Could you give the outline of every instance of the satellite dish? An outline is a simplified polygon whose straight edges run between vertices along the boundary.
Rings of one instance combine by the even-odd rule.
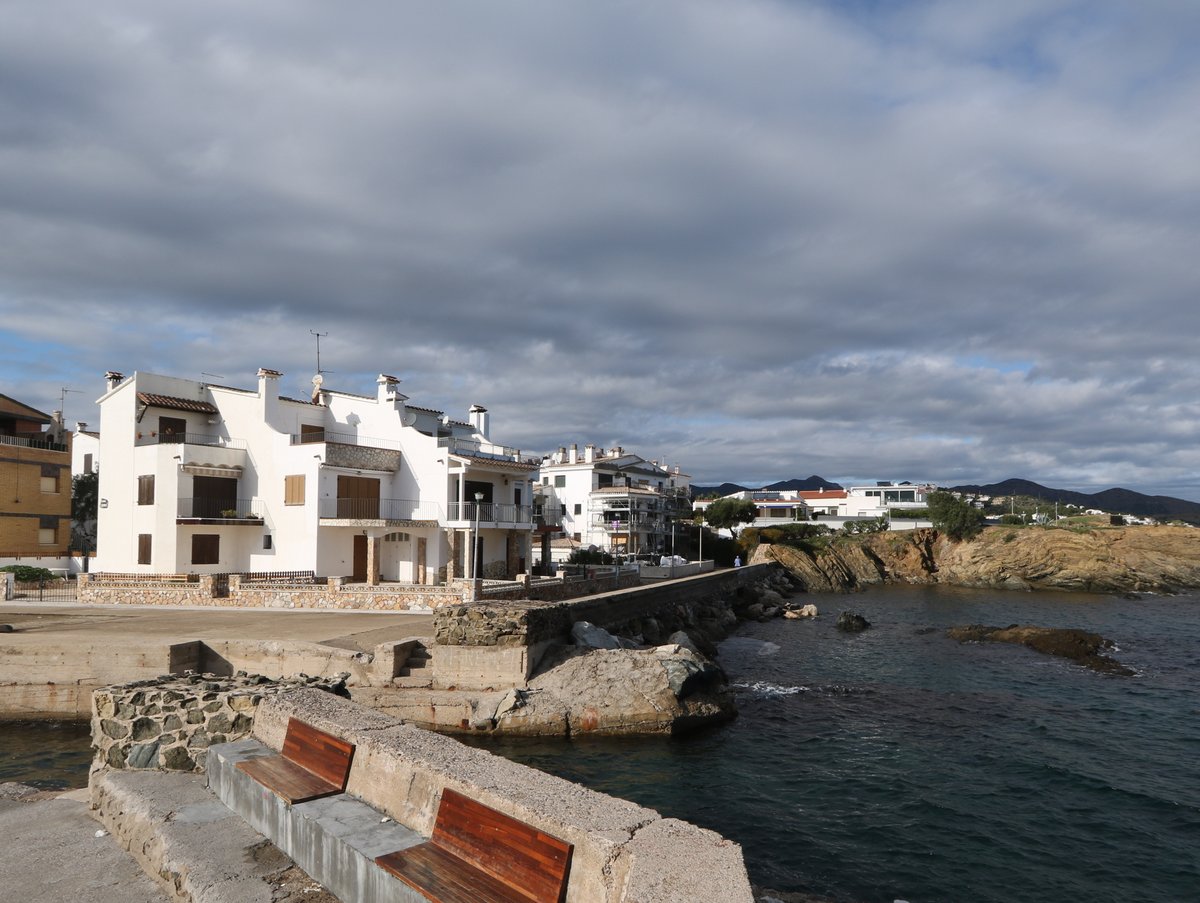
[[[313,376],[312,380],[312,384],[316,387],[320,387],[324,381],[323,377],[321,373],[318,373]]]
[[[411,426],[416,422],[418,414],[414,411],[407,411],[402,418],[402,425],[407,426]]]

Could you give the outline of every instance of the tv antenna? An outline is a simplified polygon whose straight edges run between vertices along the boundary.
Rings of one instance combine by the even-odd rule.
[[[320,360],[320,338],[329,336],[328,332],[321,333],[310,329],[310,334],[314,336],[316,340],[316,375],[322,375],[325,371],[322,370]]]
[[[73,390],[68,387],[60,387],[60,403],[59,410],[62,415],[64,424],[66,422],[65,411],[65,401],[67,393],[76,394],[80,394],[81,390]]]

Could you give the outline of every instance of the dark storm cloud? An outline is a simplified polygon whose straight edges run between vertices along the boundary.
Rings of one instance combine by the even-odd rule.
[[[1194,248],[1200,217],[1198,11],[1181,2],[836,3],[729,0],[400,4],[145,2],[7,4],[0,13],[0,297],[10,339],[47,351],[0,360],[9,393],[52,408],[64,383],[98,395],[104,369],[221,374],[244,386],[262,364],[287,371],[285,391],[303,395],[316,358],[311,328],[327,333],[321,357],[335,387],[369,392],[376,372],[400,373],[414,401],[462,413],[473,400],[490,406],[497,440],[536,450],[590,440],[676,461],[701,480],[767,481],[789,476],[987,480],[1019,475],[1070,486],[1193,487],[1196,468],[1200,262]]]

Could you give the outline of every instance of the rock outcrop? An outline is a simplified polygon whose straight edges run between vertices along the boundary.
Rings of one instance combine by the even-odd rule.
[[[1131,676],[1136,673],[1103,653],[1114,648],[1114,643],[1097,634],[1075,629],[1065,629],[1012,625],[1005,628],[975,625],[951,628],[946,631],[948,637],[964,642],[1002,642],[1023,645],[1042,653],[1065,658],[1102,673],[1124,676]]]
[[[990,527],[972,541],[954,542],[930,529],[841,538],[821,548],[766,544],[755,551],[753,561],[777,561],[808,592],[853,591],[884,582],[927,584],[934,583],[996,589],[1050,589],[1108,593],[1131,592],[1172,592],[1200,586],[1200,529],[1166,526],[1086,529]]]

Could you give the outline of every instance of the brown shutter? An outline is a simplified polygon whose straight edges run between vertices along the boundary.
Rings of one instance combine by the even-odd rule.
[[[305,505],[305,474],[298,475],[289,475],[285,476],[285,505]]]
[[[155,475],[151,474],[149,475],[142,475],[138,477],[138,505],[153,505],[155,494]]]
[[[138,534],[138,564],[150,565],[151,561],[152,539],[152,534]]]

